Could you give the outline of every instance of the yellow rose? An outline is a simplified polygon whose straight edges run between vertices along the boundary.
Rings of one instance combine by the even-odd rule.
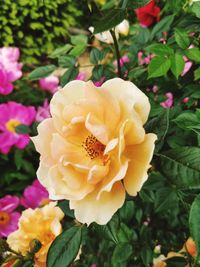
[[[42,246],[40,250],[35,254],[35,266],[40,267],[46,266],[46,259],[49,247],[53,241],[62,231],[62,227],[60,222],[64,216],[64,214],[59,207],[56,207],[56,202],[50,202],[49,204],[41,208],[38,208],[34,210],[29,208],[23,212],[18,223],[19,229],[8,236],[7,241],[10,247],[16,251],[20,251],[24,256],[29,250],[29,244],[33,239],[37,239],[41,242]]]
[[[147,173],[153,153],[156,134],[146,134],[143,125],[146,121],[150,110],[150,105],[148,99],[143,92],[138,89],[133,83],[118,78],[114,78],[105,82],[101,87],[95,87],[92,82],[72,81],[54,95],[51,101],[50,106],[52,118],[44,120],[38,127],[38,136],[32,138],[37,150],[41,154],[40,163],[37,175],[41,183],[46,187],[50,194],[50,198],[55,200],[66,199],[70,200],[70,208],[75,210],[75,216],[80,222],[89,224],[94,221],[100,224],[106,224],[117,210],[124,204],[126,192],[134,197],[147,179]]]

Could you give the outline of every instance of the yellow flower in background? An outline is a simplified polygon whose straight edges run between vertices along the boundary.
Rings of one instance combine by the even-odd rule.
[[[106,0],[96,0],[97,3],[101,5],[104,5],[106,2]]]
[[[54,240],[62,231],[62,227],[60,222],[64,216],[64,214],[59,207],[56,207],[56,202],[50,202],[49,204],[41,208],[32,209],[28,209],[23,212],[18,223],[19,229],[8,236],[7,241],[10,247],[16,251],[20,251],[24,256],[29,251],[29,247],[30,243],[33,239],[37,239],[41,242],[42,246],[40,250],[35,254],[35,266],[40,267],[46,266],[46,259],[49,247]]]
[[[95,87],[92,82],[72,81],[54,95],[51,101],[50,106],[52,118],[44,120],[38,127],[38,136],[32,138],[37,150],[41,155],[39,168],[37,172],[38,179],[46,187],[50,194],[50,198],[55,200],[68,199],[70,202],[70,208],[75,210],[75,216],[78,221],[89,224],[93,222],[100,224],[106,224],[117,210],[122,206],[125,200],[126,192],[133,196],[137,195],[148,176],[147,174],[153,154],[156,135],[150,133],[146,135],[143,126],[149,116],[150,106],[148,99],[145,94],[141,91],[132,83],[119,78],[115,78],[105,82],[101,87]]]

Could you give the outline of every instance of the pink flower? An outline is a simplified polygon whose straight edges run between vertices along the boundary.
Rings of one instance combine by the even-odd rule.
[[[187,61],[185,64],[184,68],[181,74],[182,77],[190,70],[193,64],[191,61]]]
[[[43,78],[39,80],[39,85],[43,90],[48,91],[53,94],[58,90],[59,86],[59,80],[57,76],[51,75],[50,76]]]
[[[79,73],[75,79],[76,80],[81,80],[85,81],[86,77],[86,73],[84,72],[79,72]]]
[[[25,189],[23,193],[23,197],[21,199],[21,204],[26,208],[30,208],[34,209],[41,206],[45,206],[44,205],[49,203],[49,195],[46,189],[40,184],[38,180],[35,180],[32,184]]]
[[[139,65],[142,65],[147,64],[145,65],[149,64],[151,60],[154,56],[154,55],[143,56],[143,52],[141,51],[139,51],[138,54],[138,59]]]
[[[121,57],[120,60],[120,66],[122,67],[125,63],[129,63],[130,61],[127,55],[125,55]],[[117,68],[117,61],[116,59],[113,63]]]
[[[10,94],[13,90],[13,86],[11,82],[9,80],[8,75],[0,63],[0,94],[5,95],[6,95]]]
[[[94,82],[94,84],[96,87],[100,87],[104,82],[106,78],[104,77],[105,76],[101,77],[101,79],[97,81]]]
[[[160,103],[160,105],[164,108],[171,108],[173,104],[173,94],[171,92],[167,92],[169,93],[166,93],[167,99],[166,101]]]
[[[189,99],[189,97],[186,97],[183,99],[183,103],[188,103]]]
[[[18,229],[18,221],[20,217],[20,214],[21,213],[13,211],[17,208],[19,204],[19,198],[14,196],[12,196],[8,195],[0,199],[0,237],[7,237],[8,235]]]
[[[45,99],[43,105],[44,106],[39,106],[37,110],[36,117],[36,121],[39,122],[43,121],[45,119],[50,117],[51,116],[50,113],[50,109],[49,104],[47,99]]]
[[[97,265],[96,264],[92,264],[91,267],[97,267]]]
[[[30,139],[28,134],[17,134],[15,128],[20,125],[26,125],[28,126],[32,124],[35,119],[36,113],[35,108],[31,106],[28,106],[28,107],[16,102],[10,101],[10,102],[2,104],[0,104],[0,152],[7,154],[10,150],[12,146],[16,146],[17,148],[21,149],[25,148],[27,144],[28,144]]]
[[[2,47],[4,48],[0,48],[0,73],[1,71],[0,78],[0,93],[4,95],[7,95],[12,92],[13,88],[13,85],[10,83],[19,79],[22,75],[22,70],[21,72],[22,64],[17,62],[19,58],[20,54],[19,50],[18,48],[8,47]]]

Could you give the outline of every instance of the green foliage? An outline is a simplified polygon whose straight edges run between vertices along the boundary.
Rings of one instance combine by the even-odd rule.
[[[58,0],[54,1],[48,0],[42,1],[32,0],[34,1],[21,0],[17,1],[7,0],[1,0],[0,19],[0,29],[1,35],[0,42],[0,46],[15,46],[20,47],[24,56],[22,60],[31,63],[35,62],[37,57],[53,51],[60,43],[65,41],[69,34],[69,27],[77,24],[77,19],[81,14],[79,3],[71,0]]]

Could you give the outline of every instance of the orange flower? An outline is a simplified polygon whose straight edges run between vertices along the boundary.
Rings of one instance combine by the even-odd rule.
[[[150,109],[150,105],[148,99],[143,92],[138,89],[133,83],[117,78],[106,81],[101,87],[95,87],[92,82],[72,81],[54,95],[51,101],[50,106],[52,117],[43,121],[38,127],[38,136],[32,138],[37,150],[41,155],[40,165],[37,174],[41,184],[45,186],[49,192],[50,198],[55,200],[66,199],[70,200],[70,208],[75,210],[75,216],[79,222],[90,224],[95,221],[99,224],[106,224],[117,210],[122,206],[125,200],[126,192],[135,197],[148,177],[147,172],[149,168],[154,149],[154,143],[156,139],[156,135],[150,133],[146,135],[143,126],[147,119]]]
[[[189,254],[193,257],[197,256],[196,255],[196,245],[193,239],[191,237],[189,238],[188,239],[185,244],[186,249]]]

